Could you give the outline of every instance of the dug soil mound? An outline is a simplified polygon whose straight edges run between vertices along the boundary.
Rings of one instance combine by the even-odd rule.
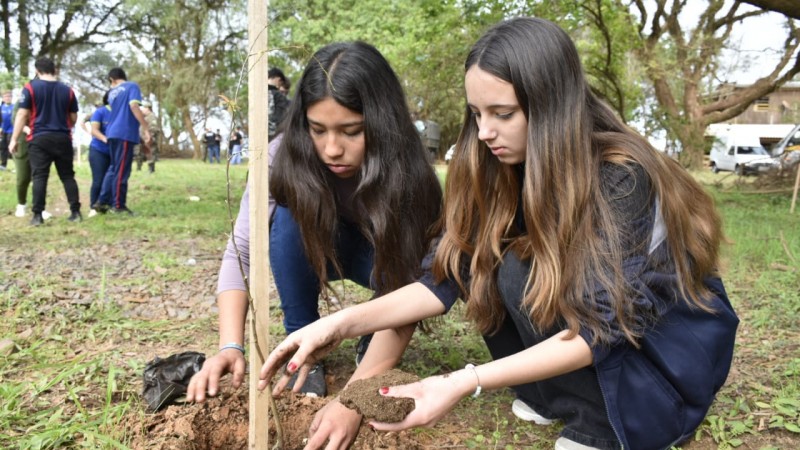
[[[135,434],[129,446],[134,450],[198,450],[243,449],[248,447],[248,392],[246,387],[234,390],[227,384],[219,395],[202,404],[172,405],[157,413],[143,416],[127,427]],[[315,413],[334,397],[314,398],[292,393],[286,393],[275,400],[283,430],[284,450],[303,449],[308,435],[308,429]],[[382,433],[373,430],[363,421],[358,438],[351,448],[356,449],[410,450],[428,448],[429,444],[422,441],[425,437],[411,431],[396,433]],[[275,428],[270,426],[270,448],[276,441]]]

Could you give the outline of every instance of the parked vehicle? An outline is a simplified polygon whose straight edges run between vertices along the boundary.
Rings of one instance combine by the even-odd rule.
[[[711,169],[715,173],[723,170],[735,172],[740,175],[769,172],[780,168],[780,163],[777,158],[773,158],[761,144],[758,136],[746,135],[734,135],[717,138],[712,147],[710,158]]]
[[[455,144],[454,144],[450,146],[446,153],[444,158],[447,163],[449,163],[453,157],[454,156],[455,148]]]
[[[772,147],[772,154],[779,158],[780,161],[783,168],[786,169],[794,166],[800,162],[800,125],[796,125],[791,132],[780,141]]]
[[[428,120],[416,120],[414,123],[419,133],[423,143],[430,155],[431,161],[435,161],[438,157],[438,154],[440,142],[440,127],[438,123]]]

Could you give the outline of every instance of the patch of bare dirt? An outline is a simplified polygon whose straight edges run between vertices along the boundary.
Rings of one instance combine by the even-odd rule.
[[[173,405],[157,413],[138,418],[127,428],[134,431],[135,435],[129,446],[135,450],[206,450],[246,448],[248,443],[248,392],[246,386],[234,391],[228,386],[224,386],[220,395],[202,404]],[[282,426],[284,450],[303,449],[311,421],[318,410],[334,397],[312,398],[297,394],[288,393],[275,399]],[[363,421],[357,440],[351,448],[358,449],[409,450],[429,448],[430,442],[422,442],[419,435],[411,431],[396,433],[381,433],[373,430]],[[270,446],[276,442],[275,428],[270,426]]]

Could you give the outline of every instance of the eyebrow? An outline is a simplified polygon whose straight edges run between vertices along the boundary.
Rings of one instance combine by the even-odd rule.
[[[349,122],[344,123],[336,124],[335,123],[335,127],[344,128],[355,126],[360,126],[364,124],[363,120],[359,121]],[[312,125],[319,126],[326,126],[326,125],[320,122],[318,122],[310,118],[307,118],[308,122]]]
[[[492,105],[488,105],[486,109],[491,109],[510,108],[517,108],[520,106],[517,104],[490,104]],[[476,106],[468,102],[467,106],[471,108],[479,109],[481,109]]]

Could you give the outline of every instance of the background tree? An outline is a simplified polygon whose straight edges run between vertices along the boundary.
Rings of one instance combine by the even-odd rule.
[[[441,145],[444,149],[455,141],[464,114],[463,85],[463,64],[470,46],[489,25],[504,17],[506,1],[494,1],[421,0],[402,2],[367,2],[355,0],[273,0],[270,4],[270,66],[281,66],[296,83],[300,71],[314,51],[326,44],[336,41],[362,40],[376,46],[389,61],[404,85],[410,109],[419,119],[429,119],[437,122],[442,126]]]
[[[748,3],[763,9],[778,12],[795,19],[800,19],[800,3],[796,0],[745,0],[745,3]]]
[[[128,32],[124,35],[138,56],[129,63],[142,74],[137,80],[145,93],[152,94],[159,100],[161,118],[173,132],[166,137],[173,146],[181,132],[185,133],[192,145],[195,158],[203,158],[202,146],[194,128],[213,116],[224,117],[223,112],[231,106],[222,104],[220,95],[236,101],[235,107],[241,110],[246,108],[246,89],[241,89],[240,80],[242,65],[246,55],[246,2],[242,0],[176,0],[169,2],[158,0],[129,0]]]
[[[114,42],[125,29],[119,18],[123,11],[124,0],[96,0],[89,2],[82,0],[24,0],[18,1],[0,0],[0,20],[2,21],[4,40],[2,51],[3,62],[8,72],[18,72],[21,80],[27,80],[30,76],[31,59],[41,56],[49,56],[59,65],[67,52],[71,49],[86,45],[97,45],[102,46]]]
[[[687,2],[675,0],[657,0],[646,4],[641,0],[626,1],[614,0],[614,7],[624,10],[632,9],[628,17],[636,29],[639,42],[635,47],[637,59],[644,70],[659,106],[658,111],[668,132],[674,135],[681,144],[683,161],[689,167],[700,168],[703,162],[704,132],[709,124],[722,122],[738,115],[757,99],[771,92],[800,72],[800,34],[794,20],[787,18],[784,43],[781,58],[768,74],[762,77],[750,86],[734,90],[719,89],[726,81],[720,80],[722,51],[730,45],[730,37],[735,25],[749,18],[764,14],[764,10],[744,9],[739,1],[729,5],[723,0],[709,0],[705,9],[701,11],[693,27],[687,27],[688,20],[682,15]]]

